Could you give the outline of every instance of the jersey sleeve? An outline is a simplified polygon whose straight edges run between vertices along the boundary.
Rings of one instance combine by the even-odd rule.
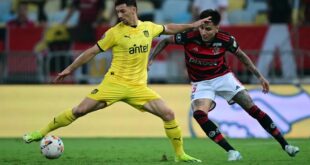
[[[106,31],[102,38],[97,42],[97,44],[101,51],[105,51],[112,47],[113,47],[113,46],[115,43],[115,37],[114,37],[112,29],[108,29],[110,30]]]
[[[150,22],[150,24],[152,32],[151,31],[152,38],[153,38],[157,37],[163,33],[165,29],[164,25],[161,25]]]
[[[184,45],[185,44],[187,40],[187,36],[185,32],[181,32],[183,33],[178,33],[174,35],[174,38],[175,44]]]
[[[239,47],[239,44],[238,44],[233,36],[230,36],[230,38],[227,44],[227,50],[232,53],[235,54]]]

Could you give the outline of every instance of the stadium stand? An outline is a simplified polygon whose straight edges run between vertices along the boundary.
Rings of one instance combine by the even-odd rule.
[[[41,38],[44,29],[41,27],[32,27],[30,28],[7,28],[6,33],[5,54],[6,52],[6,67],[4,76],[5,82],[10,83],[15,83],[21,81],[25,83],[39,83],[38,64],[37,58],[33,51],[35,45]]]

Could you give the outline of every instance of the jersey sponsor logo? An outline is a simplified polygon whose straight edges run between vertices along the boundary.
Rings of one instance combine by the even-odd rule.
[[[202,66],[216,66],[219,65],[215,62],[206,61],[202,61],[192,58],[191,59],[190,57],[189,62],[192,63]]]
[[[148,44],[144,45],[139,45],[139,46],[135,44],[133,46],[129,48],[129,54],[131,54],[144,53],[148,52],[149,47]]]
[[[149,37],[149,33],[148,30],[144,30],[143,33],[145,37]]]

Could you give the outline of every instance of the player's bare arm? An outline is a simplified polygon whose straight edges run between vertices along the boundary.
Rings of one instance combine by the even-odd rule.
[[[153,49],[152,53],[150,55],[148,64],[148,68],[152,65],[153,61],[162,50],[169,44],[174,43],[174,37],[172,36],[165,38],[159,41]]]
[[[252,73],[259,79],[263,89],[263,93],[268,93],[269,91],[269,83],[258,70],[253,63],[249,57],[239,48],[236,52],[235,54],[238,58]]]
[[[57,76],[54,81],[55,83],[58,82],[62,81],[65,77],[69,75],[76,69],[82,65],[86,63],[99,53],[100,51],[99,47],[96,45],[94,45],[94,46],[86,50],[82,53],[74,60],[72,64],[71,64],[60,73]]]
[[[212,17],[208,17],[197,21],[190,24],[168,24],[164,25],[165,27],[165,32],[164,30],[163,34],[169,34],[167,35],[175,34],[179,32],[182,32],[189,29],[196,28],[197,28],[202,25],[208,22],[210,22],[211,18]]]

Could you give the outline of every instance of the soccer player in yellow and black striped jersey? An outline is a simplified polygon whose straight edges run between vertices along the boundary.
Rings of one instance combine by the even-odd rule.
[[[23,136],[24,141],[28,143],[39,140],[50,132],[60,127],[66,126],[70,124],[78,118],[89,113],[109,106],[116,102],[121,101],[125,102],[139,110],[148,112],[157,116],[163,120],[165,131],[167,136],[170,140],[175,151],[175,162],[199,162],[201,161],[186,154],[183,149],[183,141],[180,129],[175,119],[174,112],[167,106],[159,95],[154,91],[147,87],[147,71],[148,59],[151,47],[152,39],[162,34],[173,34],[201,26],[203,23],[208,22],[210,18],[203,19],[190,24],[176,24],[158,25],[151,22],[143,22],[138,20],[136,0],[115,0],[115,9],[118,17],[121,22],[108,30],[101,39],[92,47],[83,52],[75,61],[60,73],[56,76],[55,82],[61,81],[68,75],[72,73],[77,68],[90,60],[101,51],[105,51],[112,49],[113,58],[111,66],[100,85],[95,89],[77,106],[66,110],[57,116],[47,125],[40,130],[29,133]]]

